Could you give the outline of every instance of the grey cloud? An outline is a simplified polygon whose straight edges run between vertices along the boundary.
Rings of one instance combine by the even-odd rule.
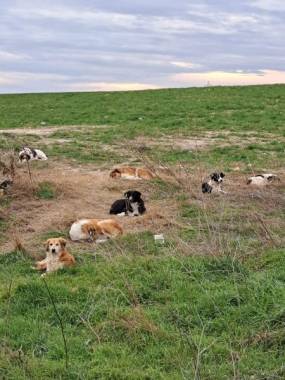
[[[104,2],[100,1],[74,0],[47,1],[40,3],[36,1],[12,1],[0,2],[0,92],[51,91],[64,91],[79,83],[146,83],[164,87],[175,86],[171,79],[175,73],[222,71],[232,72],[240,70],[255,73],[261,70],[283,70],[285,60],[281,36],[285,33],[284,14],[275,10],[278,5],[283,8],[280,0],[259,0],[232,2],[222,0],[214,1],[183,1],[157,0],[133,1],[129,0]],[[181,62],[177,66],[172,62]]]

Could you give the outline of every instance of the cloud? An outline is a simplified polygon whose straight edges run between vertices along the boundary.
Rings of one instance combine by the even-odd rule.
[[[202,66],[200,64],[196,64],[191,62],[177,61],[173,61],[171,62],[170,63],[170,64],[175,66],[177,67],[190,69],[199,68]]]
[[[67,91],[73,88],[77,90],[150,88],[180,86],[184,86],[184,81],[172,81],[178,75],[193,74],[192,81],[204,84],[207,80],[204,73],[228,73],[223,75],[213,75],[213,80],[219,79],[220,83],[253,81],[252,75],[263,83],[269,72],[282,72],[285,62],[284,45],[281,37],[285,32],[285,16],[282,12],[285,8],[283,1],[273,0],[243,0],[236,2],[221,0],[215,2],[208,0],[180,0],[175,3],[170,0],[146,0],[139,2],[131,0],[110,1],[92,0],[46,0],[42,3],[35,0],[27,0],[24,6],[21,0],[0,1],[1,20],[0,27],[1,42],[0,47],[0,59],[2,78],[0,85],[0,92]]]
[[[266,84],[270,84],[285,83],[285,71],[261,70],[256,73],[244,72],[239,70],[235,72],[226,72],[220,71],[212,72],[190,73],[181,73],[173,75],[170,79],[171,81],[185,85],[197,86],[214,85],[212,86],[229,85],[249,85]]]
[[[21,61],[29,58],[29,56],[25,54],[15,53],[10,52],[8,51],[0,50],[0,62],[8,61],[9,62],[17,61]]]
[[[100,24],[105,25],[107,24],[113,27],[119,26],[120,27],[129,27],[133,26],[136,20],[136,16],[112,12],[104,12],[97,10],[92,10],[73,9],[67,6],[53,6],[49,8],[36,8],[31,9],[26,7],[22,8],[10,9],[9,12],[13,15],[17,16],[21,18],[38,20],[43,18],[48,19],[58,20],[68,22],[89,23],[96,23],[97,28]]]
[[[273,11],[280,12],[280,11],[284,12],[285,10],[285,2],[282,0],[254,0],[253,2],[252,0],[252,5],[259,8],[269,11]]]
[[[70,91],[129,91],[140,90],[153,89],[157,89],[160,87],[158,86],[153,84],[139,83],[117,83],[97,82],[93,82],[89,83],[75,83],[69,86]]]
[[[6,72],[0,71],[0,91],[3,87],[4,90],[3,93],[18,92],[32,92],[36,91],[40,92],[49,91],[58,91],[62,90],[70,78],[65,75],[54,74],[44,73],[20,72]]]

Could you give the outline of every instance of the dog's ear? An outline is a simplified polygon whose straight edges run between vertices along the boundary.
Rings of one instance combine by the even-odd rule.
[[[221,178],[225,177],[225,175],[222,171],[220,174]]]
[[[64,238],[59,238],[59,241],[62,247],[64,248],[66,246],[67,242]]]
[[[44,242],[44,246],[46,249],[46,251],[48,251],[48,247],[49,245],[50,239],[49,239]]]

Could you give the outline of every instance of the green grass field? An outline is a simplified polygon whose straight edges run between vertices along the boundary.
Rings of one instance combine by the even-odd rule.
[[[0,379],[28,380],[32,379],[175,380],[181,379],[220,380],[224,379],[281,380],[285,378],[285,231],[284,217],[285,211],[284,181],[285,147],[285,85],[268,86],[179,89],[118,93],[91,93],[8,95],[0,95],[0,129],[8,130],[0,135],[1,152],[27,144],[43,148],[54,161],[98,167],[108,167],[126,160],[126,154],[139,161],[131,149],[137,141],[144,141],[147,160],[168,165],[176,173],[180,170],[191,173],[219,168],[239,180],[252,171],[266,170],[281,174],[281,184],[271,190],[243,194],[243,187],[236,194],[201,201],[186,178],[173,182],[155,180],[150,183],[151,201],[165,199],[177,205],[177,218],[166,232],[166,245],[155,245],[150,226],[144,232],[128,233],[119,239],[99,246],[95,253],[82,253],[79,245],[72,247],[78,266],[48,276],[45,281],[31,268],[33,261],[29,252],[23,253],[20,249],[0,256]],[[49,180],[39,183],[33,202],[56,202],[61,195]],[[176,141],[201,138],[218,141],[197,150],[178,147]],[[8,129],[40,128],[56,129],[48,138],[37,134],[13,135]],[[9,226],[18,216],[14,213],[0,220],[0,241],[5,238]],[[4,212],[12,212],[13,198],[0,200],[0,205]],[[66,232],[50,229],[37,238],[43,240]],[[66,356],[60,321],[63,327],[67,350]],[[240,167],[238,174],[234,170],[235,165]]]

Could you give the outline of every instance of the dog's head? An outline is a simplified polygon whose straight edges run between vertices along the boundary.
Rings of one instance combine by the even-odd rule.
[[[30,154],[26,153],[28,152],[21,151],[19,154],[19,161],[21,162],[25,161],[29,161],[31,158]]]
[[[223,180],[225,176],[226,175],[222,172],[215,172],[211,174],[210,177],[212,180],[218,183],[224,182],[223,181]]]
[[[54,255],[57,255],[61,253],[65,249],[67,242],[64,238],[49,238],[44,244],[46,248],[46,251]]]
[[[37,157],[37,153],[35,149],[27,147],[24,147],[19,153],[19,158],[20,162],[24,161],[28,161],[32,159]]]
[[[88,222],[88,223],[83,224],[81,228],[83,233],[87,234],[88,235],[90,240],[92,241],[96,240],[97,237],[101,234],[102,234],[102,230],[99,225],[95,222]]]
[[[121,173],[119,169],[115,169],[111,171],[110,176],[112,178],[119,178],[121,177]]]
[[[7,179],[0,183],[0,189],[6,190],[13,185],[13,181],[9,179]]]
[[[141,199],[141,193],[139,191],[135,191],[131,190],[129,191],[128,191],[124,193],[124,197],[128,199],[129,201],[134,203],[135,202],[139,202]]]
[[[273,174],[264,174],[263,177],[266,178],[268,182],[279,181],[280,181],[280,179],[277,175]]]

